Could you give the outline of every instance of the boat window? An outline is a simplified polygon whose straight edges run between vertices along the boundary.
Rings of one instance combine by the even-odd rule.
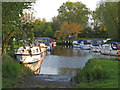
[[[28,48],[27,52],[28,54],[30,50]]]
[[[102,41],[97,41],[98,46],[99,45],[102,44]]]
[[[105,46],[105,49],[110,49],[109,46]]]
[[[38,47],[36,50],[37,54],[38,52]]]
[[[33,53],[35,53],[35,50],[33,50]]]
[[[89,40],[85,40],[84,42],[85,46],[87,44],[91,44],[91,41]]]
[[[24,50],[21,51],[24,52]]]

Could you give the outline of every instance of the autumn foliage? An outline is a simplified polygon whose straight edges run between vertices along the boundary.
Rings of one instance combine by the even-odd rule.
[[[74,34],[76,39],[77,37],[77,35],[76,34],[81,33],[81,32],[84,28],[81,24],[73,22],[67,23],[69,22],[65,21],[61,24],[60,30],[56,31],[55,33],[55,37],[60,38],[61,37],[63,39],[67,38],[69,34],[70,36],[72,34],[74,37]]]

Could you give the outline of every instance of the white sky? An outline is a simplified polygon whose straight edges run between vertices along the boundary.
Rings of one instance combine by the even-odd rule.
[[[49,21],[48,22],[52,20],[53,17],[58,15],[58,13],[57,8],[58,10],[60,6],[67,1],[75,2],[80,1],[84,4],[89,8],[91,9],[89,10],[95,10],[97,2],[101,0],[37,0],[34,6],[34,10],[36,11],[35,16],[37,18],[42,18],[40,19],[44,18],[47,20],[45,21]]]

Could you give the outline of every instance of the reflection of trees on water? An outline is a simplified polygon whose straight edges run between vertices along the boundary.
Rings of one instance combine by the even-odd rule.
[[[57,47],[53,50],[52,50],[51,54],[53,55],[64,56],[83,56],[84,55],[85,56],[89,54],[91,52],[88,50],[84,51],[86,50],[82,50],[79,48],[72,48],[72,46],[55,46]]]
[[[59,71],[60,74],[63,75],[76,75],[76,73],[81,69],[79,68],[60,68]]]

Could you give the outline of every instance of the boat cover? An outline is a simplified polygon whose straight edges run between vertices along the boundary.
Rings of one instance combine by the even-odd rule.
[[[82,39],[77,40],[77,43],[80,44],[82,40],[83,42],[83,39]]]
[[[92,45],[95,46],[103,45],[104,43],[102,39],[92,39]]]
[[[92,43],[90,39],[86,39],[82,41],[84,41],[84,44],[91,44]]]

